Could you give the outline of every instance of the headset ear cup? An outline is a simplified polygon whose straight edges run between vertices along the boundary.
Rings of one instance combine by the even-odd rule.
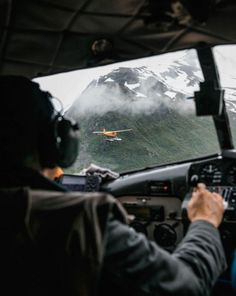
[[[40,163],[43,168],[53,168],[57,166],[64,168],[68,167],[72,165],[76,159],[78,155],[79,141],[79,128],[77,124],[72,124],[71,121],[64,118],[59,114],[48,126],[46,126],[40,135],[39,140],[39,151]]]
[[[72,124],[71,121],[66,119],[62,117],[58,117],[56,120],[55,126],[56,146],[57,164],[63,168],[65,168],[71,166],[75,161],[78,155],[79,143],[79,129],[77,124]]]
[[[38,140],[39,158],[42,168],[53,168],[57,166],[57,160],[58,156],[56,143],[55,138],[55,122],[53,121],[54,122],[50,122],[50,124],[45,126],[41,132],[40,132]]]

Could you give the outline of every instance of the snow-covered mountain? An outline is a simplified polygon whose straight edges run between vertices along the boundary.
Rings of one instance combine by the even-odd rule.
[[[163,107],[180,109],[182,104],[183,110],[190,103],[185,99],[193,94],[189,90],[188,93],[184,92],[184,84],[189,85],[189,88],[196,87],[199,80],[199,77],[193,76],[186,82],[186,75],[179,67],[178,71],[173,65],[173,69],[167,69],[162,73],[157,74],[153,71],[144,66],[142,67],[130,68],[122,67],[115,69],[106,75],[101,76],[91,82],[79,97],[68,110],[68,114],[76,117],[85,114],[88,116],[91,114],[103,115],[110,111],[114,111],[120,113],[127,113],[138,114],[143,113],[150,114]],[[176,78],[177,83],[173,84],[172,80]],[[182,83],[177,81],[181,75]],[[173,86],[169,86],[172,82]]]
[[[194,97],[194,91],[199,90],[199,82],[203,80],[200,66],[196,57],[196,52],[191,50],[184,53],[180,59],[170,62],[163,62],[160,60],[152,65],[144,65],[136,67],[121,67],[115,68],[105,75],[101,75],[91,81],[83,92],[74,102],[68,112],[71,115],[76,116],[85,114],[88,116],[94,114],[103,115],[111,111],[123,113],[139,114],[142,113],[149,114],[155,112],[160,108],[164,107],[174,109],[181,113],[187,111],[194,114],[194,100],[187,100]],[[236,89],[227,89],[226,96],[226,102],[231,112],[235,112]]]
[[[92,162],[119,171],[129,170],[146,167],[151,165],[187,159],[217,152],[218,146],[215,132],[212,123],[209,118],[195,118],[194,100],[186,99],[193,96],[194,90],[198,90],[198,83],[202,80],[200,69],[189,56],[179,62],[165,67],[161,63],[159,68],[145,66],[135,67],[118,67],[106,74],[92,80],[83,92],[68,110],[68,115],[80,121],[81,128],[81,142],[79,158],[72,171],[76,172],[81,165],[86,166]],[[122,141],[116,142],[107,142],[103,137],[92,132],[105,129],[109,130],[132,129],[132,132],[121,134]],[[206,142],[203,136],[207,137]]]

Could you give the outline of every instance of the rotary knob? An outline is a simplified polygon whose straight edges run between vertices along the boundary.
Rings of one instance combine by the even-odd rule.
[[[140,222],[136,221],[134,221],[130,223],[130,227],[134,228],[136,232],[142,233],[147,236],[147,230],[145,225]]]
[[[175,229],[171,225],[164,223],[160,224],[155,226],[153,234],[154,239],[158,245],[159,245],[162,247],[169,247],[174,246],[177,240],[177,235]]]

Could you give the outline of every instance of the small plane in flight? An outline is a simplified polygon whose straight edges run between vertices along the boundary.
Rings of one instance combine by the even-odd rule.
[[[95,131],[92,133],[106,137],[105,138],[105,140],[113,142],[111,141],[121,141],[122,139],[116,136],[119,134],[117,133],[132,131],[132,129],[115,130],[106,130],[105,128],[101,131]]]

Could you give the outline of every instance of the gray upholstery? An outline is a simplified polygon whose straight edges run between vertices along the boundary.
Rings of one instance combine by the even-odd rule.
[[[148,1],[141,0],[24,0],[0,0],[0,74],[23,74],[31,78],[38,76],[61,72],[140,57],[178,48],[188,47],[200,41],[206,41],[210,43],[232,42],[236,40],[236,2],[227,0],[222,2],[229,2],[229,6],[212,9],[206,24],[194,22],[194,26],[165,26],[158,17],[158,12],[148,6]],[[99,42],[104,39],[108,42],[104,54],[98,53],[96,47]],[[199,2],[193,0],[186,2]],[[159,3],[167,0],[160,0]]]

